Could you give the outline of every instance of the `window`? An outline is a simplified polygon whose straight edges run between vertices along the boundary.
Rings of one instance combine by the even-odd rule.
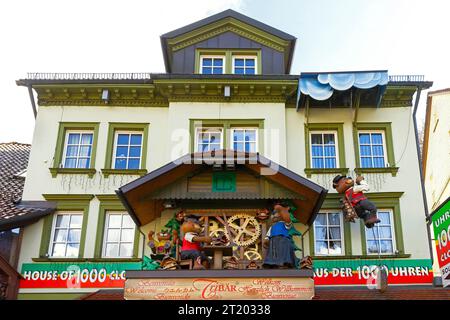
[[[103,247],[103,257],[113,258],[128,257],[133,257],[133,252],[135,233],[135,225],[130,216],[126,212],[116,211],[110,211],[106,213]]]
[[[78,257],[80,248],[82,226],[83,212],[58,212],[54,217],[49,249],[49,256],[54,257]]]
[[[391,210],[385,210],[379,209],[377,214],[381,222],[375,225],[373,228],[369,229],[365,228],[367,245],[367,254],[393,254],[395,250],[394,245],[395,241],[394,240],[393,218]]]
[[[224,57],[222,56],[202,56],[201,59],[200,69],[202,74],[223,74],[225,69],[224,62]]]
[[[218,150],[223,148],[222,141],[223,141],[222,137],[223,129],[221,128],[197,128],[196,137],[196,147],[197,145],[196,152],[206,152],[214,150]]]
[[[90,167],[91,158],[93,141],[93,131],[67,131],[66,133],[63,162],[63,168],[80,168],[85,169]]]
[[[385,145],[384,132],[382,131],[359,131],[358,134],[359,147],[360,159],[360,163],[362,168],[383,168],[387,166],[386,149]]]
[[[237,56],[233,57],[233,73],[236,74],[256,74],[256,57],[254,56],[248,56],[250,57],[242,56]]]
[[[257,152],[257,146],[258,137],[257,139],[258,128],[233,128],[231,131],[231,139],[233,147],[233,150],[244,152]]]
[[[117,131],[115,135],[114,151],[113,166],[114,169],[140,169],[141,165],[142,146],[143,136],[141,132],[137,132]]]
[[[338,212],[327,212],[325,213],[318,213],[318,214],[314,223],[314,235],[315,247],[314,245],[316,255],[344,255],[343,244],[343,222],[342,213]]]
[[[324,132],[316,133],[310,133],[311,145],[311,160],[312,168],[338,168],[337,147],[337,132]]]

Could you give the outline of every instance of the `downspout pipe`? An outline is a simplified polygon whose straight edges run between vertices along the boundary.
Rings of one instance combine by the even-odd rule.
[[[413,112],[413,120],[415,135],[417,154],[419,166],[422,195],[424,205],[426,222],[427,222],[427,228],[428,242],[430,254],[431,259],[433,260],[433,252],[431,240],[431,235],[429,225],[430,227],[430,217],[428,207],[426,194],[424,180],[425,178],[423,174],[423,168],[420,154],[419,135],[417,122],[416,115],[420,98],[422,87],[419,86],[418,89],[414,107]]]
[[[28,84],[27,86],[31,103],[32,109],[33,111],[34,117],[36,120],[37,114],[37,110],[36,106],[35,101],[33,90],[31,84]]]

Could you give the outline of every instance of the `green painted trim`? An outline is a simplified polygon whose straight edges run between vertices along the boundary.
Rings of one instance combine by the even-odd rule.
[[[224,56],[224,63],[225,65],[224,74],[233,74],[233,70],[232,68],[233,64],[233,60],[232,60],[234,56],[255,56],[257,61],[256,62],[256,66],[255,75],[262,74],[261,49],[207,49],[203,49],[197,48],[195,51],[194,73],[200,74],[200,62],[201,56],[208,55],[213,55]]]
[[[88,171],[84,172],[79,170],[87,170],[91,169],[95,170],[95,166],[97,146],[98,139],[99,123],[97,122],[60,122],[59,125],[53,163],[53,168],[50,168],[50,172],[52,173],[52,177],[56,177],[57,173],[77,173],[88,174],[91,178],[92,171]],[[91,154],[90,169],[85,169],[60,168],[62,160],[65,141],[66,130],[93,130],[93,141]],[[60,170],[65,172],[59,172]],[[72,170],[65,171],[69,169]],[[74,171],[78,170],[78,172]],[[55,170],[53,169],[58,168]]]
[[[343,221],[343,227],[344,235],[343,239],[344,243],[344,255],[339,255],[319,256],[322,257],[328,257],[331,259],[339,259],[344,256],[352,256],[352,248],[351,227],[349,222]],[[309,245],[310,255],[317,257],[315,254],[315,241],[314,234],[315,230],[314,223],[309,230]],[[334,210],[341,213],[341,209],[330,203],[324,203],[321,208],[321,211],[330,210]]]
[[[308,170],[327,170],[329,169],[319,169],[311,168],[311,164],[310,137],[310,133],[316,131],[337,131],[339,162],[339,168],[331,169],[330,170],[335,170],[331,172],[322,172],[325,173],[342,173],[346,168],[345,148],[343,123],[309,123],[304,125],[305,135],[305,156],[306,164],[305,173],[308,174],[307,169],[311,174],[316,172]],[[321,171],[316,173],[322,173]]]
[[[52,178],[54,178],[59,174],[79,174],[88,175],[89,178],[93,178],[96,172],[96,169],[91,169],[71,168],[49,168],[49,170],[52,176]]]
[[[336,174],[347,175],[349,171],[349,168],[305,168],[304,171],[309,179],[313,174]]]
[[[343,256],[311,256],[313,260],[354,260],[358,259],[365,260],[373,259],[374,260],[378,260],[379,259],[378,255],[347,255],[347,254]],[[410,258],[412,254],[401,254],[397,255],[382,255],[382,259],[401,259]]]
[[[127,262],[139,262],[143,260],[140,258],[94,258],[92,259],[87,259],[87,262],[103,262],[101,263],[110,262],[124,263]]]
[[[46,201],[56,201],[56,211],[63,211],[74,210],[83,212],[83,219],[80,240],[80,246],[78,258],[82,259],[84,255],[87,225],[89,213],[90,200],[95,196],[87,194],[76,194],[72,195],[68,194],[42,194]],[[41,240],[40,251],[39,249],[40,258],[50,258],[46,255],[48,254],[53,221],[55,214],[47,216],[44,221]]]
[[[398,167],[396,167],[396,164],[394,152],[392,130],[390,122],[383,122],[363,123],[359,122],[353,124],[353,138],[355,154],[355,158],[356,168],[362,172],[369,172],[365,169],[386,169],[386,170],[390,167],[391,171],[385,171],[391,173],[394,177],[398,171]],[[359,145],[358,132],[360,130],[379,130],[384,131],[385,135],[385,141],[387,156],[387,160],[390,166],[386,168],[361,168],[360,159]]]
[[[90,293],[86,292],[84,293],[19,293],[17,297],[18,300],[77,300],[86,295]]]
[[[142,147],[141,164],[140,162],[141,169],[137,170],[141,176],[142,171],[139,170],[145,170],[147,165],[148,133],[149,123],[120,123],[110,122],[108,130],[107,147],[106,152],[104,169],[102,169],[102,173],[107,176],[112,173],[111,171],[114,170],[114,174],[128,174],[129,170],[121,170],[112,169],[112,159],[113,153],[114,142],[114,138],[116,130],[142,131],[143,135]],[[107,170],[111,169],[110,171]]]
[[[231,149],[231,144],[229,141],[230,129],[237,127],[258,127],[258,150],[257,150],[260,154],[264,154],[264,119],[197,119],[190,119],[190,148],[191,152],[195,152],[195,132],[196,128],[201,127],[219,127],[223,128],[223,149]]]
[[[100,202],[98,219],[94,252],[94,259],[100,261],[112,261],[110,260],[119,261],[126,261],[140,258],[139,257],[139,243],[140,235],[139,231],[137,227],[135,229],[134,243],[133,252],[133,258],[102,258],[103,243],[105,223],[106,213],[108,211],[127,211],[121,202],[116,195],[110,194],[112,195],[96,195]]]
[[[395,167],[377,168],[362,168],[358,167],[354,170],[356,174],[369,173],[391,173],[391,175],[395,177],[397,175],[399,168],[400,167]]]
[[[137,175],[142,176],[148,173],[148,170],[144,169],[101,169],[101,171],[104,177],[109,177],[109,175]]]
[[[230,31],[278,51],[285,52],[290,45],[290,41],[280,38],[265,31],[233,18],[229,17],[196,29],[171,39],[166,40],[170,51],[177,51],[225,32]]]
[[[399,253],[399,255],[405,254],[404,245],[403,232],[402,227],[400,205],[400,198],[403,194],[403,192],[398,192],[396,193],[392,192],[390,193],[385,193],[384,197],[382,193],[373,194],[369,193],[366,193],[368,199],[376,205],[378,209],[390,209],[393,211],[395,239],[396,245],[396,249]],[[366,229],[364,223],[360,220],[360,227],[362,246],[362,252],[366,254],[367,252],[367,248],[365,230]],[[386,255],[380,255],[384,257]]]
[[[31,260],[34,262],[86,262],[90,259],[82,258],[32,258]]]

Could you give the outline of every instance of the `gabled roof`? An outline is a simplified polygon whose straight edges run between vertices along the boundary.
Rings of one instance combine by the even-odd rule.
[[[147,224],[160,216],[162,209],[163,199],[153,199],[150,195],[154,192],[179,181],[181,177],[218,165],[233,165],[242,167],[256,175],[263,177],[298,195],[298,199],[293,200],[297,208],[296,217],[302,223],[310,225],[313,221],[323,202],[328,191],[315,183],[262,156],[258,153],[247,153],[230,150],[218,150],[214,152],[196,153],[190,153],[119,188],[116,193],[135,222],[139,226]]]
[[[240,35],[247,37],[267,45],[271,44],[280,51],[285,51],[285,73],[289,74],[296,41],[296,37],[230,9],[224,11],[180,28],[164,34],[160,36],[166,72],[171,73],[171,53],[184,46],[190,45],[205,40],[211,35],[216,35],[231,29],[229,28],[239,29]]]
[[[25,178],[20,176],[27,167],[31,145],[13,142],[9,143],[0,143],[0,231],[16,228],[31,223],[55,210],[53,203],[42,201],[21,201]]]

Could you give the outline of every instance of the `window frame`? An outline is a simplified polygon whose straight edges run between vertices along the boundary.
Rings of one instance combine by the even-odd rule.
[[[125,212],[127,211],[119,199],[116,194],[106,194],[104,195],[98,195],[96,196],[100,202],[96,233],[95,245],[94,252],[94,259],[101,261],[111,260],[112,261],[134,261],[137,259],[139,260],[141,244],[143,237],[141,237],[141,233],[139,232],[139,228],[136,224],[135,230],[133,248],[133,253],[132,257],[124,258],[125,257],[117,258],[103,257],[104,248],[103,245],[103,240],[105,236],[105,231],[106,213],[109,211],[120,211]]]
[[[53,165],[49,170],[53,178],[56,178],[58,174],[87,174],[89,178],[92,178],[96,172],[95,166],[97,149],[99,126],[99,122],[59,122],[57,137],[54,156]],[[63,168],[62,165],[63,164],[62,160],[65,159],[66,147],[66,131],[82,131],[84,130],[89,131],[93,131],[93,139],[90,164],[89,168]]]
[[[261,49],[257,48],[253,49],[222,49],[218,48],[212,49],[207,49],[197,48],[195,51],[194,74],[202,74],[202,62],[201,57],[215,56],[224,57],[224,65],[223,74],[234,74],[233,69],[233,56],[244,56],[255,57],[255,75],[262,74]]]
[[[311,169],[336,169],[340,168],[339,155],[339,149],[338,132],[335,130],[321,130],[323,131],[317,130],[311,130],[310,132],[309,130],[309,135],[310,159]],[[323,140],[323,135],[326,134],[333,134],[335,138],[335,151],[336,167],[334,168],[314,168],[312,167],[313,163],[313,154],[312,149],[313,145],[312,140],[312,135],[314,134],[321,134]],[[322,143],[322,147],[326,146],[324,145],[326,144]],[[322,158],[325,160],[325,154]],[[332,157],[327,157],[330,158]]]
[[[194,152],[209,152],[212,150],[206,151],[204,151],[198,150],[199,142],[199,132],[200,130],[211,129],[216,129],[220,130],[220,148],[218,149],[224,149],[224,133],[225,129],[224,127],[216,126],[203,126],[201,127],[196,127],[195,130],[195,139]],[[209,141],[208,144],[209,145],[210,145]]]
[[[213,69],[214,67],[214,60],[217,59],[221,59],[222,61],[222,73],[220,74],[226,74],[226,57],[227,56],[218,54],[219,55],[207,54],[200,54],[199,67],[199,74],[204,74],[203,71],[203,60],[206,59],[213,59],[211,68]],[[213,71],[211,74],[206,74],[208,75],[214,75]]]
[[[235,71],[235,60],[238,59],[244,59],[244,73],[239,75],[257,75],[259,74],[258,65],[258,56],[256,55],[245,55],[233,54],[232,57],[231,70],[232,74],[236,74]],[[245,73],[245,72],[247,68],[245,65],[245,60],[248,59],[254,59],[254,65],[255,73],[253,74],[249,74]]]
[[[43,225],[40,248],[39,251],[39,258],[42,258],[50,260],[70,260],[83,258],[85,246],[86,235],[89,212],[90,202],[93,199],[94,195],[90,194],[43,194],[44,199],[48,201],[52,201],[56,202],[56,212],[61,211],[78,211],[83,212],[82,225],[80,240],[80,245],[78,257],[49,257],[50,244],[52,233],[52,229],[55,213],[46,216],[43,221]]]
[[[234,147],[234,134],[235,130],[254,130],[255,132],[255,152],[253,153],[258,153],[259,151],[259,127],[253,127],[249,126],[241,127],[235,126],[237,127],[230,127],[229,131],[230,137],[230,148],[231,150],[235,150]],[[245,143],[245,141],[242,142]]]
[[[115,130],[114,134],[114,138],[113,153],[111,165],[113,170],[137,170],[142,169],[143,146],[144,138],[144,134],[142,131],[138,130],[122,130],[118,129],[120,130]],[[121,169],[115,168],[115,162],[117,157],[117,153],[118,139],[119,134],[126,134],[130,135],[137,134],[141,135],[140,153],[139,160],[139,167],[136,169],[128,169],[130,168]],[[124,158],[127,159],[127,167],[130,159],[129,154],[129,148],[132,146],[138,146],[129,144],[127,145],[128,149],[128,153],[127,157]],[[132,157],[133,159],[137,157]]]
[[[77,211],[61,210],[57,211],[53,214],[52,221],[52,225],[51,229],[50,240],[47,253],[49,258],[77,258],[81,249],[81,235],[83,227],[83,220],[84,216],[83,211],[79,210]],[[56,231],[56,224],[58,216],[62,216],[63,215],[71,215],[69,216],[77,215],[81,216],[82,221],[80,228],[75,228],[80,230],[80,240],[78,250],[78,254],[74,256],[66,256],[68,255],[60,256],[55,256],[53,250],[53,246],[55,243],[54,238]],[[67,246],[69,242],[67,240],[64,242],[65,248],[65,252],[67,252]],[[69,234],[70,226],[70,222],[68,228],[59,228],[62,229],[66,229]]]
[[[123,229],[132,229],[130,228],[123,228],[123,216],[126,215],[130,216],[126,210],[106,210],[105,214],[105,218],[103,226],[104,230],[102,245],[102,253],[101,258],[108,259],[122,259],[133,258],[134,254],[133,249],[135,245],[135,238],[134,236],[131,245],[132,248],[130,256],[106,256],[106,245],[109,243],[115,243],[117,242],[107,242],[108,231],[110,228],[106,225],[110,222],[108,218],[114,211],[116,215],[120,212],[121,220],[121,224],[120,228],[113,228],[115,229],[119,229],[120,231],[118,244],[119,248],[119,255],[120,253],[120,246],[122,243],[126,243],[130,244],[130,242],[122,241],[120,239]],[[136,225],[132,230],[136,233]]]
[[[82,130],[70,129],[69,129],[65,131],[65,133],[64,144],[62,157],[60,165],[62,169],[89,169],[91,164],[93,151],[94,135],[94,131],[92,130],[80,129]],[[65,163],[67,156],[68,141],[69,135],[72,133],[77,133],[81,135],[84,133],[88,133],[92,134],[92,139],[91,150],[91,154],[89,158],[89,167],[87,168],[77,168],[79,167],[73,168],[69,168],[65,167]],[[79,155],[79,150],[78,153],[76,157],[77,161],[77,165],[78,165]],[[80,148],[82,144],[77,144],[78,148]]]
[[[127,123],[109,122],[108,134],[106,150],[104,168],[100,170],[105,178],[112,174],[117,175],[137,175],[144,176],[147,172],[147,156],[148,152],[149,130],[149,123]],[[115,139],[117,131],[142,132],[141,158],[140,165],[140,169],[114,169],[113,162],[115,155],[116,139]]]
[[[390,164],[388,161],[387,152],[386,139],[386,135],[384,130],[370,130],[365,129],[357,131],[358,145],[359,162],[362,169],[382,169],[386,168],[390,166]],[[383,152],[383,156],[385,165],[384,167],[365,167],[363,168],[361,164],[362,164],[361,147],[359,136],[361,134],[369,134],[371,143],[370,142],[371,151],[372,153],[372,134],[377,134],[375,133],[380,133],[382,137]],[[374,156],[372,154],[370,157],[372,161],[372,166],[373,164],[373,160]]]
[[[340,223],[339,228],[340,226],[340,235],[341,249],[341,253],[339,254],[330,254],[329,252],[330,248],[328,247],[330,240],[325,240],[327,243],[327,247],[328,253],[326,254],[321,254],[316,252],[316,239],[317,241],[316,234],[316,221],[314,221],[313,225],[314,231],[313,236],[314,246],[314,250],[313,255],[322,257],[335,256],[337,257],[346,255],[346,243],[345,245],[346,240],[345,238],[344,221],[343,216],[341,211],[331,209],[327,210],[325,209],[321,209],[318,214],[326,214],[327,219],[327,223],[326,227],[327,231],[329,227],[328,218],[328,214],[337,214],[339,215]]]
[[[391,122],[358,122],[353,124],[353,142],[356,166],[355,171],[356,174],[373,173],[391,173],[391,175],[395,177],[399,169],[396,165],[394,150],[394,146],[393,139]],[[386,164],[390,165],[383,168],[361,168],[360,158],[359,143],[359,138],[358,131],[371,131],[376,130],[384,131],[385,135],[384,137],[385,151],[387,158]]]
[[[375,253],[369,253],[368,250],[368,241],[372,241],[367,238],[367,233],[369,229],[365,228],[364,233],[365,231],[365,238],[364,236],[365,245],[362,247],[365,247],[365,254],[371,256],[378,256],[393,255],[396,253],[397,249],[396,235],[395,228],[394,210],[390,208],[378,208],[377,213],[378,215],[378,212],[387,212],[389,213],[390,221],[390,226],[392,238],[391,240],[392,242],[392,248],[393,248],[392,252],[386,253],[381,253],[380,250],[381,252],[380,241],[382,240],[377,239],[378,243],[377,247],[379,252]],[[372,227],[371,232],[374,232]],[[378,227],[378,224],[375,225]]]

